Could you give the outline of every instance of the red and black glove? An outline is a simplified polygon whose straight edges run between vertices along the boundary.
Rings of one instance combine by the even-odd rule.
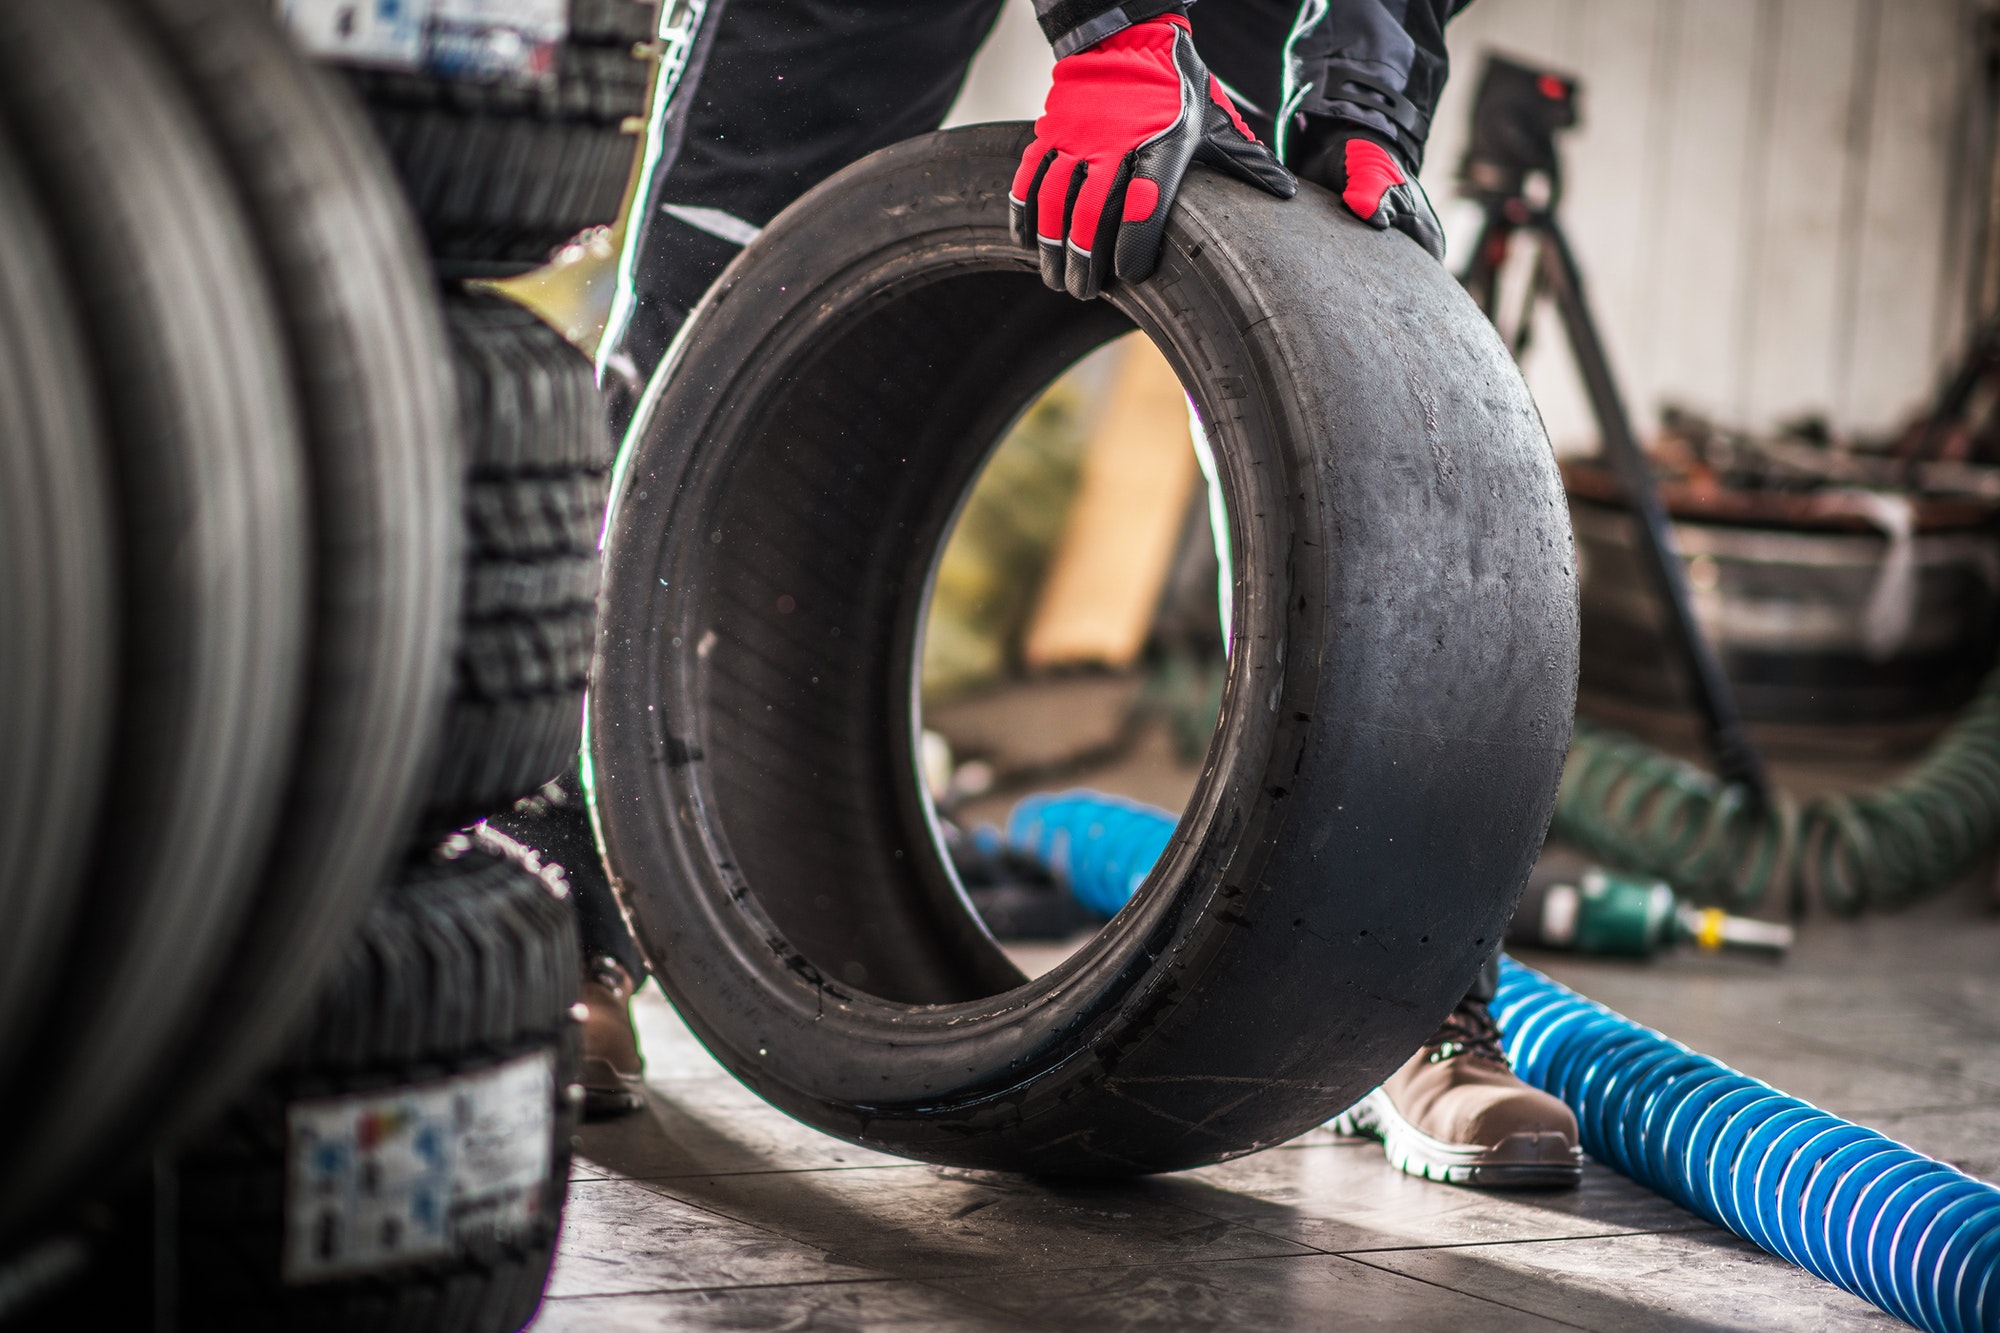
[[[1337,193],[1350,211],[1373,228],[1402,230],[1441,262],[1445,248],[1443,231],[1422,187],[1404,166],[1396,150],[1380,138],[1358,127],[1342,123],[1329,126],[1304,155],[1300,175]]]
[[[1097,295],[1113,272],[1124,281],[1148,278],[1157,265],[1168,213],[1190,161],[1200,161],[1285,199],[1296,194],[1296,180],[1257,140],[1195,53],[1187,19],[1171,14],[1131,25],[1056,63],[1052,87],[1010,191],[1010,216],[1015,242],[1038,250],[1044,283],[1084,300]]]

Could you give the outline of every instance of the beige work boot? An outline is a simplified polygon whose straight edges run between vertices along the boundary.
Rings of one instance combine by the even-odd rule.
[[[1574,1187],[1582,1176],[1577,1120],[1563,1101],[1525,1084],[1510,1069],[1485,1002],[1467,997],[1447,1019],[1436,1035],[1380,1087],[1329,1123],[1334,1132],[1381,1140],[1391,1164],[1408,1173],[1443,1183],[1490,1188]]]
[[[644,1066],[629,1008],[634,985],[626,969],[608,956],[589,960],[580,998],[585,1009],[581,1081],[585,1091],[584,1114],[589,1120],[621,1115],[640,1108]]]

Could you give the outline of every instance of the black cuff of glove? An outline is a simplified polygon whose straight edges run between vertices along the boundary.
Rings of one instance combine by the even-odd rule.
[[[1323,185],[1328,185],[1324,172],[1314,173],[1310,168],[1329,146],[1354,138],[1367,139],[1384,149],[1411,180],[1418,176],[1408,151],[1399,138],[1374,125],[1358,120],[1332,115],[1307,113],[1296,137],[1296,148],[1287,154],[1303,176]]]
[[[1138,23],[1166,15],[1187,16],[1188,0],[1035,0],[1037,20],[1058,59],[1077,53],[1114,34]]]
[[[1301,107],[1309,122],[1317,118],[1348,122],[1367,130],[1371,136],[1395,144],[1397,158],[1412,174],[1421,168],[1432,117],[1429,112],[1361,67],[1338,59],[1328,60],[1317,73]]]

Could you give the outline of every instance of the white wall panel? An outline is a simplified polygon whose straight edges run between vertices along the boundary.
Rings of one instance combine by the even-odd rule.
[[[1838,407],[1842,376],[1836,370],[1845,354],[1843,276],[1851,263],[1852,240],[1842,222],[1862,179],[1864,161],[1849,149],[1856,131],[1857,59],[1878,16],[1882,0],[1785,0],[1780,9],[1774,54],[1770,139],[1761,180],[1755,183],[1761,244],[1745,295],[1747,359],[1733,415],[1785,420]]]
[[[1891,0],[1883,8],[1872,93],[1850,347],[1836,415],[1860,428],[1885,428],[1906,410],[1911,389],[1929,385],[1940,351],[1934,305],[1939,298],[1939,276],[1950,264],[1945,248],[1952,193],[1946,188],[1953,167],[1963,25],[1959,4]]]
[[[1434,198],[1447,207],[1482,54],[1487,48],[1577,74],[1584,81],[1583,126],[1567,138],[1568,195],[1563,211],[1628,399],[1648,431],[1664,403],[1677,402],[1756,428],[1815,413],[1850,433],[1889,430],[1922,402],[1965,329],[1972,174],[1964,165],[1973,86],[1973,0],[1478,0],[1451,29],[1454,72],[1423,177]],[[1553,324],[1542,320],[1525,368],[1559,448],[1589,448],[1596,434]],[[1470,235],[1460,216],[1450,226],[1461,252]]]

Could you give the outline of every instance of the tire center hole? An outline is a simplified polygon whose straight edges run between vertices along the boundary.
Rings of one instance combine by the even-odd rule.
[[[916,649],[912,756],[938,851],[1007,955],[1031,978],[1047,972],[1089,942],[1138,886],[1195,787],[1218,720],[1224,691],[1231,592],[1227,519],[1199,421],[1174,370],[1144,334],[1133,331],[1088,353],[1049,384],[1014,422],[966,491],[931,570]],[[1111,804],[1068,799],[1088,792]]]
[[[662,701],[671,717],[701,718],[699,736],[663,738],[662,761],[698,759],[699,805],[719,842],[719,902],[753,901],[767,924],[750,928],[792,974],[830,993],[913,1007],[970,1003],[1011,990],[1058,961],[1118,908],[1102,901],[1011,962],[981,925],[974,891],[990,878],[973,851],[1001,845],[1014,804],[1035,793],[1089,786],[1131,797],[1174,820],[1196,783],[1222,687],[1219,601],[1205,472],[1191,443],[1189,402],[1171,367],[1120,306],[1052,293],[1012,249],[900,278],[856,275],[849,309],[776,343],[740,394],[728,446],[688,490],[689,519],[708,540],[683,543],[667,583],[690,591],[684,618],[664,635],[682,695]],[[1059,912],[1072,893],[1042,874],[1037,904]]]

